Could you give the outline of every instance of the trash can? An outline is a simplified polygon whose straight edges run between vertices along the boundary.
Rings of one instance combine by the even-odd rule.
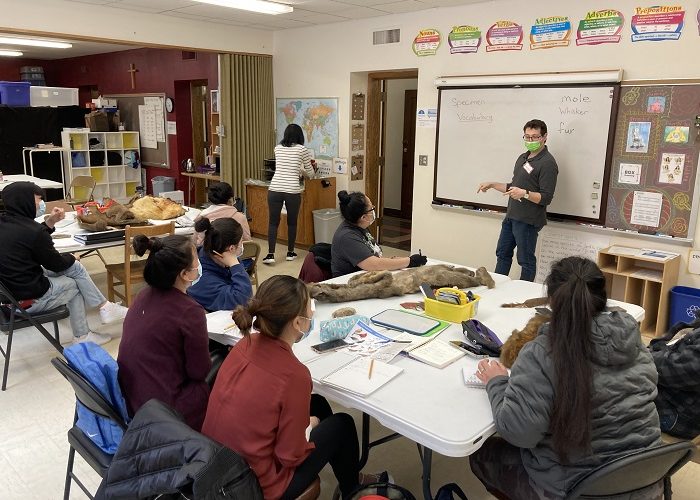
[[[166,176],[157,176],[152,178],[153,196],[158,197],[161,192],[174,191],[175,187],[175,178]]]
[[[669,327],[681,321],[686,322],[694,321],[696,313],[700,316],[700,289],[683,286],[674,286],[670,291],[670,298]]]
[[[334,234],[341,222],[341,214],[339,209],[331,208],[312,210],[313,215],[314,229],[315,243],[332,243]]]

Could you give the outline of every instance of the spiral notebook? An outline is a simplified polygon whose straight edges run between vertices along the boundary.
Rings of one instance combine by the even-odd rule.
[[[372,359],[369,357],[361,356],[351,360],[343,365],[334,370],[320,380],[323,383],[356,394],[363,396],[368,396],[389,382],[403,372],[403,368]],[[370,364],[373,363],[370,378]]]

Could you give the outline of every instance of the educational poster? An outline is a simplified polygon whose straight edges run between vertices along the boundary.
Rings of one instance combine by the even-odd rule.
[[[630,122],[628,128],[626,152],[641,153],[647,153],[649,144],[649,139],[651,127],[651,122]]]
[[[632,184],[637,185],[640,183],[642,164],[621,163],[619,167],[619,173],[618,182],[624,184]]]
[[[502,20],[495,23],[487,30],[486,37],[486,52],[499,51],[522,50],[523,46],[523,30],[522,26],[512,21]]]
[[[420,30],[420,31],[414,39],[412,46],[413,52],[418,56],[432,56],[436,54],[441,42],[441,35],[439,31],[431,28]]]
[[[333,172],[337,174],[346,174],[348,170],[347,168],[347,164],[348,162],[347,158],[334,158],[333,161]]]
[[[646,41],[653,41],[676,40],[680,38],[684,22],[684,16],[685,12],[682,6],[678,5],[658,5],[649,7],[635,7],[635,14],[632,18],[631,24],[632,34],[631,38],[633,42]]]
[[[451,54],[459,54],[476,53],[481,45],[482,38],[481,31],[478,27],[466,25],[453,27],[448,36],[448,46],[449,44]]]
[[[304,133],[306,147],[313,151],[316,158],[325,159],[331,159],[338,156],[338,98],[276,98],[276,123],[277,143],[281,142],[285,130],[288,125],[294,123],[300,125]]]
[[[530,39],[530,46],[531,50],[568,46],[570,42],[571,28],[571,24],[568,16],[554,16],[535,19],[535,24],[531,26]]]
[[[436,128],[437,124],[437,108],[419,108],[417,111],[417,126],[423,128]]]
[[[624,18],[621,12],[613,9],[600,10],[588,12],[585,18],[579,21],[576,41],[576,45],[593,45],[609,43],[619,43],[624,25]]]
[[[605,226],[627,230],[650,232],[684,238],[693,237],[694,228],[691,215],[700,203],[695,192],[698,161],[700,153],[700,141],[694,141],[694,123],[698,103],[700,99],[700,85],[662,85],[638,87],[622,87],[612,155],[612,168],[608,190]]]
[[[158,130],[156,122],[156,109],[154,106],[146,105],[138,105],[139,119],[140,146],[144,148],[157,149],[157,142]]]
[[[662,153],[661,164],[659,168],[659,177],[658,182],[661,184],[681,184],[683,179],[685,156],[684,154]]]

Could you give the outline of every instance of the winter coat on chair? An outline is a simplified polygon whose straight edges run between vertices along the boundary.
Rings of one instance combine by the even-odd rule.
[[[186,425],[179,414],[153,398],[143,405],[136,414],[124,436],[109,469],[94,498],[107,500],[155,498],[160,495],[175,495],[171,498],[179,498],[181,492],[185,497],[200,500],[264,500],[257,478],[244,459],[233,451],[195,431]]]

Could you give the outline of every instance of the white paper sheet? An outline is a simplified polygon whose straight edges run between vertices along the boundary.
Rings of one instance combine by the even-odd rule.
[[[141,147],[153,149],[157,149],[156,109],[152,106],[144,105],[139,105],[139,130],[141,143]]]
[[[634,193],[631,217],[630,222],[634,225],[638,225],[654,227],[658,227],[659,223],[662,205],[663,197],[662,193],[639,191],[635,191]]]
[[[144,104],[148,106],[152,106],[155,108],[156,130],[156,138],[157,142],[165,142],[165,133],[164,124],[165,120],[164,113],[164,103],[162,97],[144,97]]]

